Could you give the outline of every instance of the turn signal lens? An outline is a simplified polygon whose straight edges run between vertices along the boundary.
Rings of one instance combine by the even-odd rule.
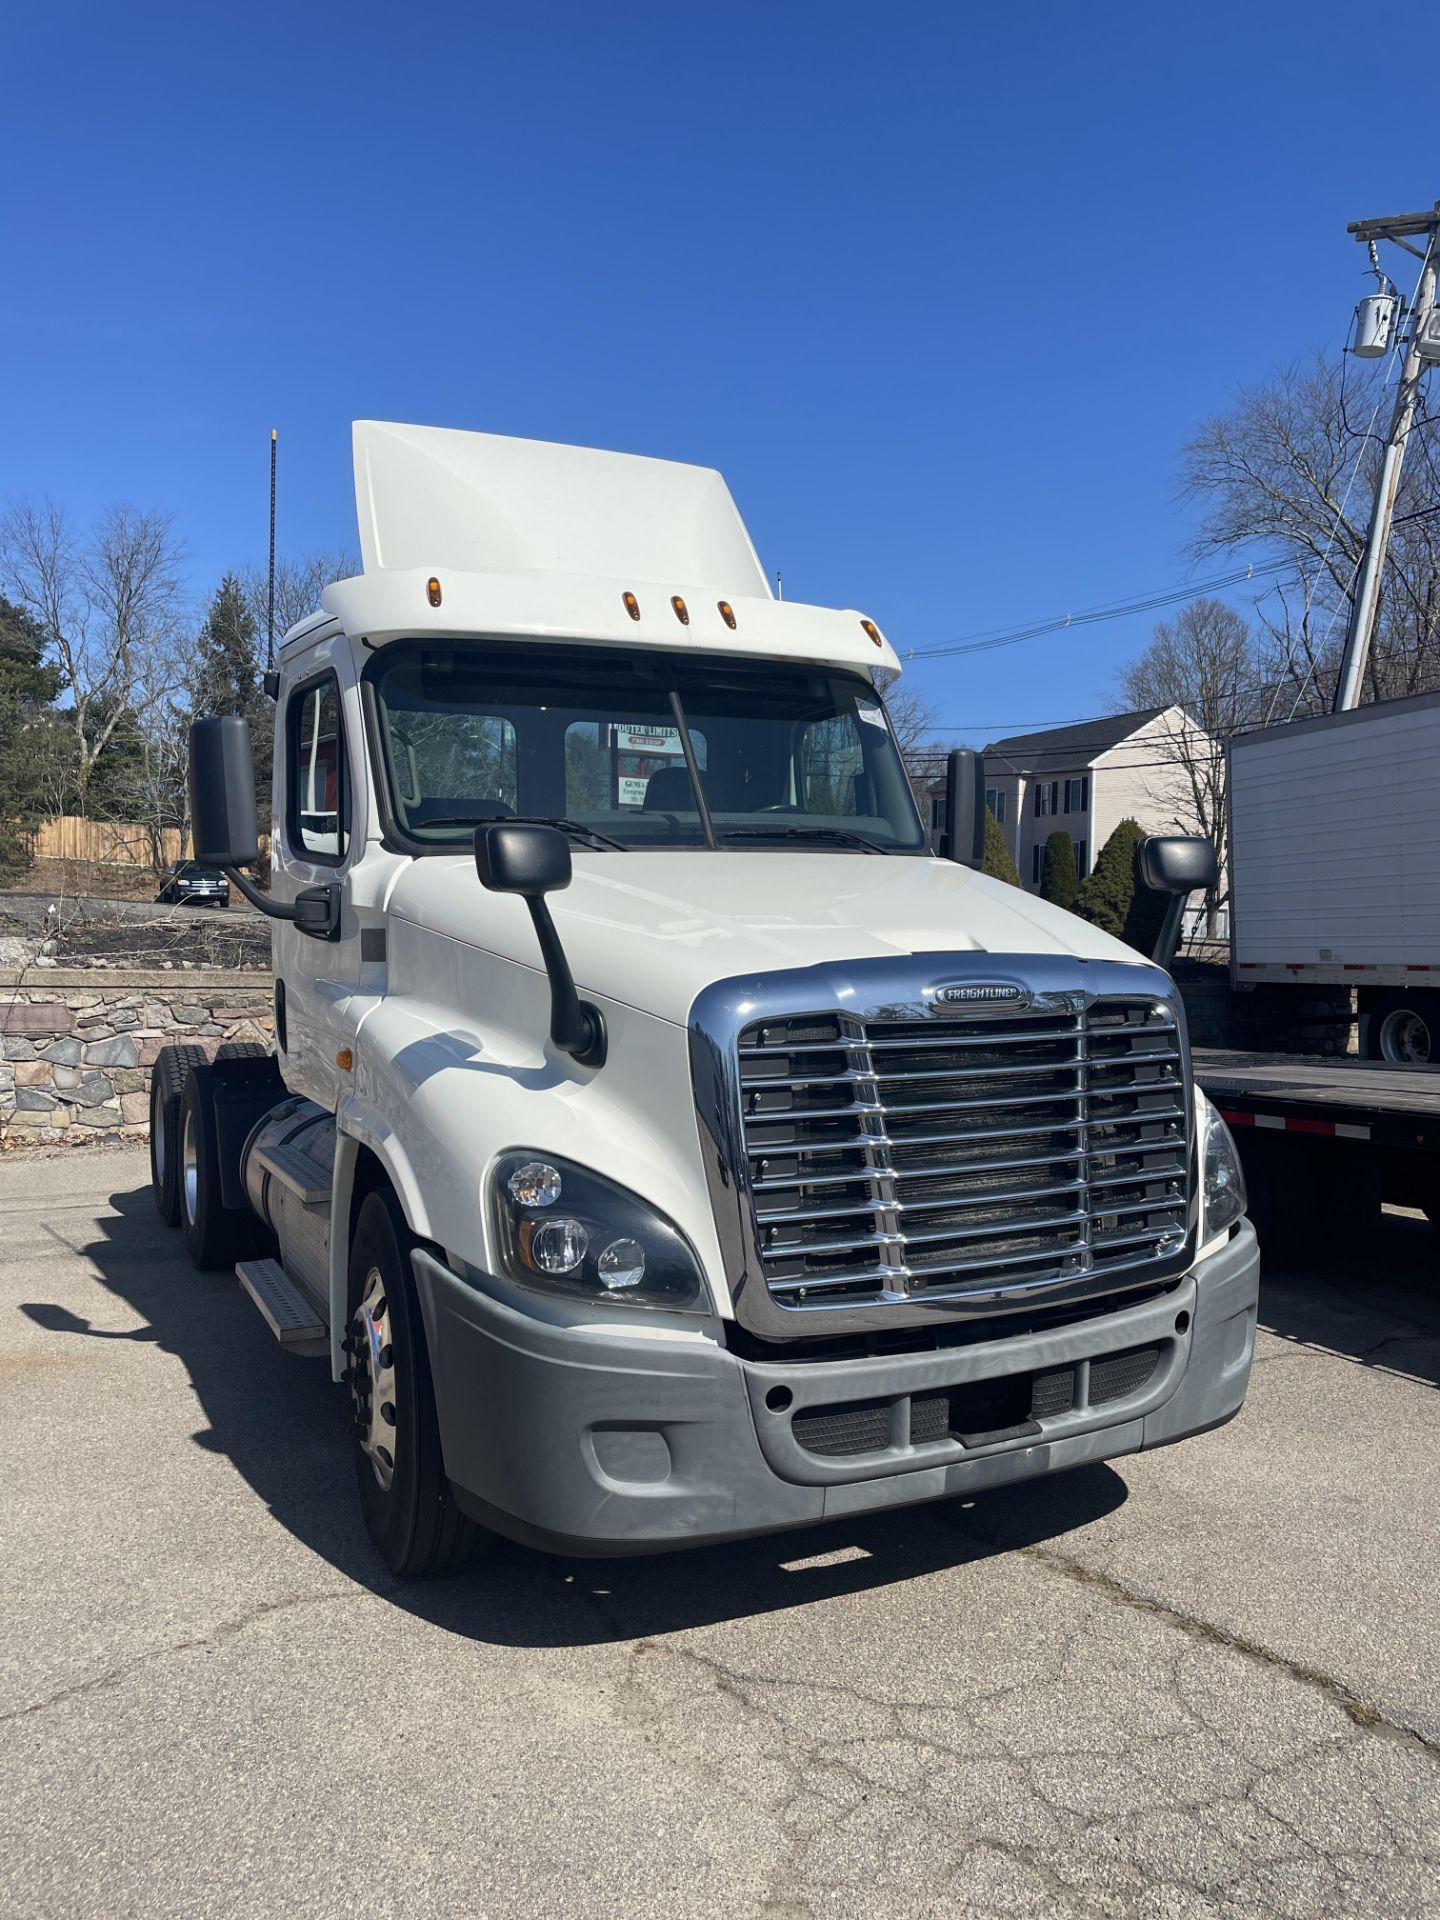
[[[337,1068],[343,1071],[350,1071],[353,1067],[353,1054],[351,1049],[345,1048],[336,1052],[335,1061]]]
[[[688,609],[684,600],[679,595],[671,597],[671,603],[677,617],[682,625],[689,625]]]
[[[883,638],[877,626],[870,619],[862,618],[860,623],[864,631],[876,647],[881,647],[883,643]]]
[[[637,597],[633,592],[627,591],[622,594],[622,600],[626,611],[632,620],[639,621],[640,617],[640,609]]]
[[[736,627],[736,618],[732,606],[727,602],[722,600],[717,603],[720,614],[727,627],[733,631]]]
[[[441,584],[437,577],[432,576],[427,580],[426,591],[428,602],[433,607],[439,607],[442,602],[442,591]]]

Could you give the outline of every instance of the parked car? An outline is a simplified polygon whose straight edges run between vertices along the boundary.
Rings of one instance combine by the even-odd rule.
[[[180,862],[156,895],[157,902],[175,905],[186,904],[213,905],[228,909],[230,902],[230,885],[223,872],[216,867],[191,860]]]

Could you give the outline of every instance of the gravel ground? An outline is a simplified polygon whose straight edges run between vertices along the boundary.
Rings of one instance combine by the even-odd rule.
[[[920,1916],[1241,1917],[1440,1914],[1440,1634],[1435,1603],[1440,1472],[1440,1328],[1435,1234],[1415,1219],[1387,1216],[1368,1273],[1267,1276],[1258,1362],[1247,1411],[1224,1431],[1157,1454],[949,1505],[793,1537],[648,1561],[566,1563],[511,1549],[446,1584],[398,1584],[377,1567],[358,1524],[340,1401],[321,1364],[281,1356],[233,1280],[192,1274],[151,1213],[140,1156],[117,1152],[0,1165],[0,1362],[7,1460],[0,1582],[0,1909],[10,1916],[527,1915],[920,1920]]]
[[[270,968],[270,923],[235,894],[228,909],[189,907],[91,897],[58,898],[38,892],[0,892],[0,961],[11,966],[32,963],[35,955],[45,950],[59,967],[84,967],[99,957],[113,967]]]

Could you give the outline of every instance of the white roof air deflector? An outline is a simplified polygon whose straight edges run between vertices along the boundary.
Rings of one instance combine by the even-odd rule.
[[[725,595],[770,598],[768,583],[724,479],[713,469],[631,455],[481,433],[360,420],[353,429],[356,500],[360,544],[365,574],[401,569],[507,574],[534,573],[599,576],[632,581],[679,582]]]

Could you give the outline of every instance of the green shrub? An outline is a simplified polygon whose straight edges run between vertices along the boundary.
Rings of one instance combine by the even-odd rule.
[[[1021,884],[1020,875],[1010,854],[1001,828],[987,807],[984,823],[984,848],[981,871],[1018,888]]]
[[[1065,909],[1073,909],[1078,889],[1074,843],[1068,831],[1056,830],[1050,834],[1046,842],[1040,890],[1042,898]]]
[[[1148,956],[1152,950],[1166,909],[1166,897],[1145,886],[1138,873],[1138,847],[1147,834],[1133,818],[1126,818],[1119,823],[1098,854],[1093,871],[1080,886],[1074,904],[1074,912]]]

